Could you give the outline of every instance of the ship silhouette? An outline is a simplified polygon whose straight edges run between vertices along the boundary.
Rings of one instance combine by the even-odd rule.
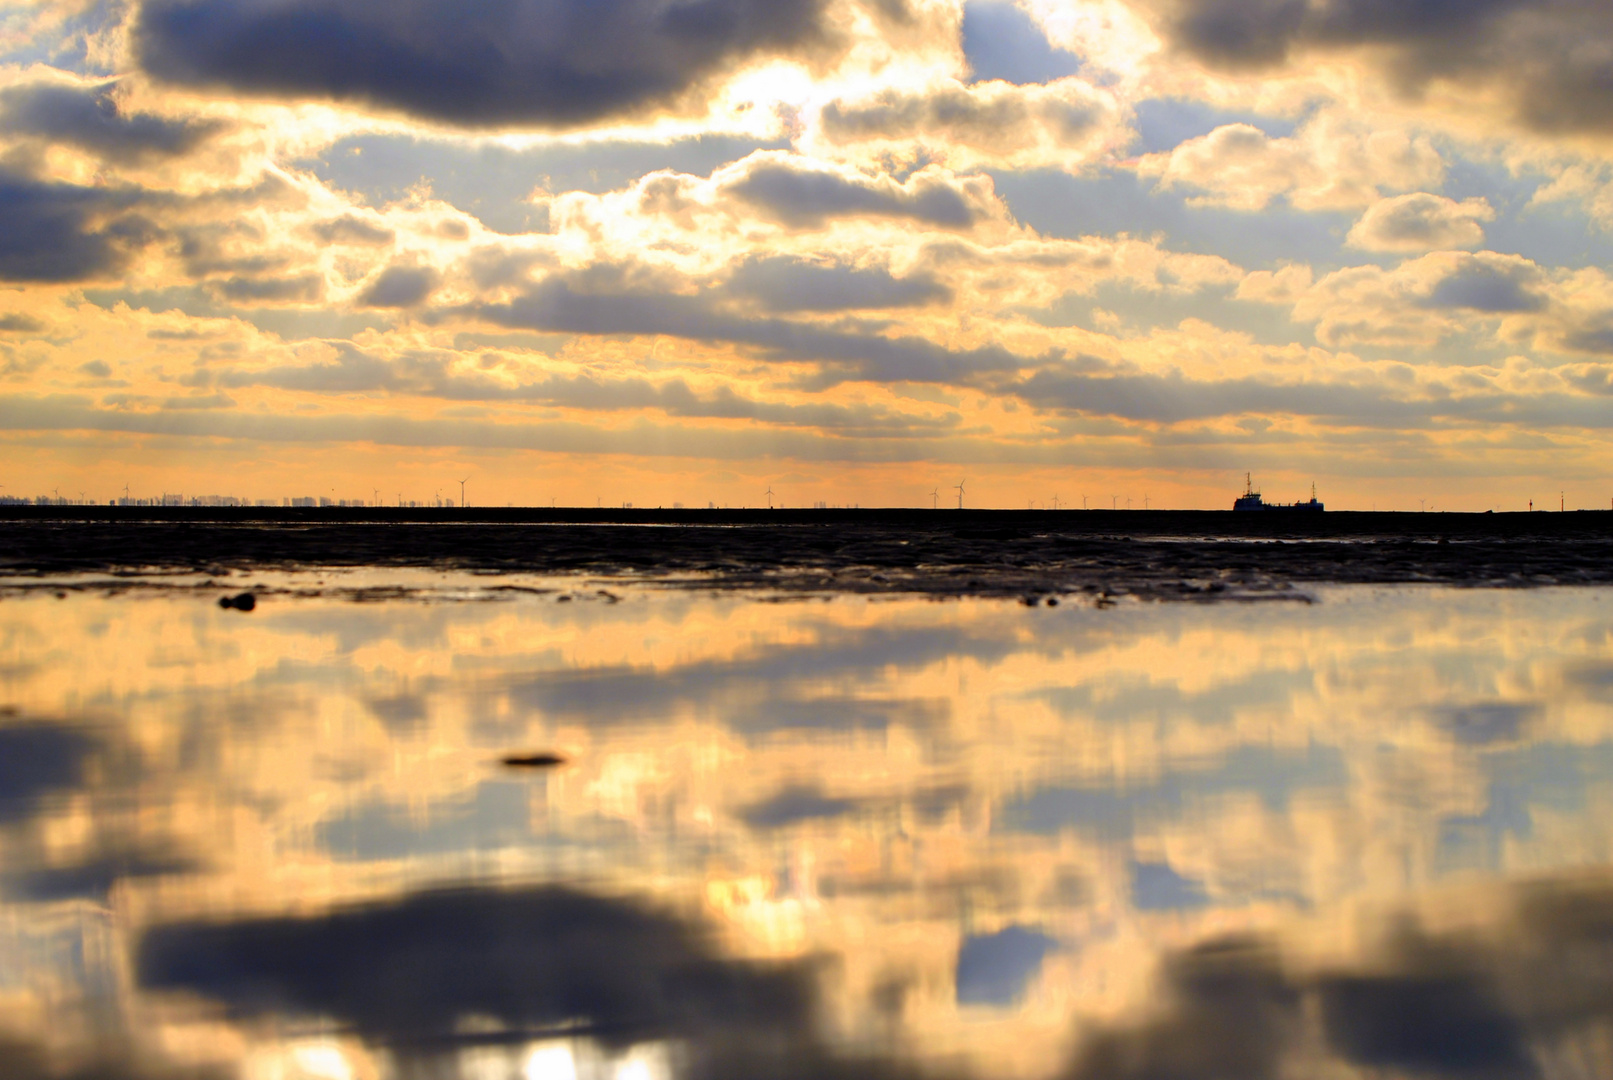
[[[1246,489],[1243,495],[1235,500],[1233,510],[1238,511],[1295,511],[1320,512],[1324,510],[1324,504],[1316,498],[1315,485],[1313,482],[1311,498],[1308,502],[1300,501],[1289,504],[1264,502],[1260,492],[1254,491],[1250,474],[1246,473]]]

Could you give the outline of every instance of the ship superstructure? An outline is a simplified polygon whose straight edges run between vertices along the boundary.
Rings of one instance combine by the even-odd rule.
[[[1311,498],[1308,502],[1300,501],[1289,504],[1264,502],[1261,493],[1253,489],[1251,474],[1246,473],[1246,488],[1244,494],[1235,500],[1233,510],[1238,511],[1303,511],[1320,512],[1325,509],[1324,504],[1317,499],[1315,484],[1312,484]]]

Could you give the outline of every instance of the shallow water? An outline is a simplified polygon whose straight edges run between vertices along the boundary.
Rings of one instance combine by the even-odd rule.
[[[22,591],[0,608],[0,1024],[17,1076],[60,1076],[94,1059],[113,1075],[239,1075],[259,1080],[435,1075],[620,1080],[734,1076],[1186,1077],[1613,1075],[1613,590],[1325,586],[1301,602],[1026,606],[1010,600],[771,596],[529,581],[518,592],[421,571],[399,595],[373,589],[373,577],[285,573],[253,612],[220,609],[210,589]]]

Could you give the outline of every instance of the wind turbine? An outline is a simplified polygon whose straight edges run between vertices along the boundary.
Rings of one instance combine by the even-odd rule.
[[[959,484],[955,485],[955,489],[958,493],[958,508],[960,512],[963,507],[964,485],[965,481],[961,479]]]
[[[379,489],[372,489],[372,500],[377,507],[380,507],[379,496]]]
[[[459,481],[461,488],[461,501],[460,506],[463,510],[465,506],[465,485],[468,479],[468,478]]]
[[[768,506],[770,510],[772,507],[772,500],[774,496],[774,493],[769,485],[765,493],[768,500]]]
[[[1054,511],[1058,510],[1060,506],[1060,497],[1055,493],[1052,501]]]
[[[938,508],[938,489],[932,489],[932,510]]]

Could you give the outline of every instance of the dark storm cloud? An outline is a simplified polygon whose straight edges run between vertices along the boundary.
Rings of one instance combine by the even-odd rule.
[[[754,163],[740,180],[724,187],[727,191],[785,223],[798,228],[819,228],[827,219],[852,216],[888,217],[914,220],[945,228],[965,229],[975,223],[979,214],[958,188],[939,179],[918,176],[907,187],[885,178],[850,178],[839,173],[796,167],[777,158]]]
[[[147,0],[133,26],[133,51],[146,72],[171,82],[284,98],[332,98],[467,126],[529,125],[571,127],[678,103],[710,78],[755,56],[812,53],[831,44],[822,0],[490,0],[470,5],[447,0],[427,0],[381,5],[362,0]]]
[[[115,84],[79,85],[56,82],[40,82],[9,87],[0,92],[0,133],[40,137],[49,141],[72,144],[113,162],[128,163],[155,157],[172,157],[187,153],[224,126],[219,122],[192,120],[173,120],[147,114],[128,114],[121,110],[114,94]]]
[[[0,171],[0,280],[52,282],[78,281],[108,276],[121,270],[133,252],[155,238],[156,228],[136,211],[143,197],[132,191],[43,182]]]
[[[955,350],[912,336],[895,338],[779,319],[746,319],[722,313],[706,298],[645,291],[629,291],[617,282],[601,282],[591,277],[554,275],[507,304],[482,306],[473,312],[493,324],[511,328],[594,334],[658,334],[706,342],[722,342],[753,347],[778,360],[816,362],[834,366],[845,377],[873,381],[968,382],[987,372],[1009,372],[1034,363],[997,345]]]
[[[157,925],[139,941],[135,965],[139,982],[148,989],[189,991],[214,998],[240,1015],[287,1014],[331,1018],[366,1038],[393,1043],[452,1038],[458,1025],[471,1018],[493,1018],[516,1030],[557,1029],[589,1033],[614,1043],[737,1031],[805,1031],[813,1023],[816,993],[808,964],[771,964],[724,959],[702,928],[667,912],[636,903],[555,886],[515,890],[467,889],[426,892],[327,914]]]
[[[357,301],[360,306],[380,308],[410,308],[422,303],[436,288],[440,280],[439,274],[431,267],[395,265],[385,269],[364,289]]]
[[[1308,49],[1365,49],[1382,58],[1390,78],[1413,93],[1435,79],[1497,85],[1508,91],[1515,119],[1541,131],[1613,133],[1613,9],[1601,0],[1159,0],[1166,13],[1167,31],[1182,49],[1213,65],[1237,70],[1275,66]]]
[[[916,273],[899,279],[882,267],[861,268],[839,264],[825,265],[784,256],[751,257],[738,265],[727,283],[729,292],[756,300],[769,311],[813,311],[868,310],[918,306],[952,299],[951,290],[928,274]]]

